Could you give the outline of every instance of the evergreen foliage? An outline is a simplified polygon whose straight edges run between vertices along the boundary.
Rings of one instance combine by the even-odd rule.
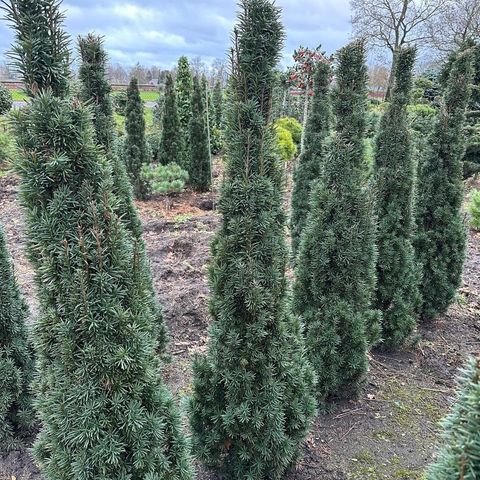
[[[140,94],[138,87],[138,80],[132,77],[127,90],[126,119],[125,125],[126,133],[126,137],[124,147],[124,158],[128,173],[132,183],[135,197],[139,199],[146,199],[148,195],[147,188],[141,177],[141,170],[143,165],[149,163],[149,158],[147,144],[145,134],[145,126],[144,109]]]
[[[415,264],[415,255],[413,247],[414,221],[413,209],[415,176],[416,166],[414,160],[410,135],[407,108],[412,87],[412,73],[416,52],[411,48],[399,50],[395,64],[394,84],[388,109],[381,119],[374,158],[374,165],[377,195],[378,236],[377,287],[375,302],[376,308],[382,312],[382,328],[383,348],[392,349],[401,346],[416,327],[416,309],[418,305],[418,270]]]
[[[205,91],[197,77],[195,77],[192,101],[192,118],[190,124],[190,134],[189,143],[191,146],[191,156],[189,168],[189,173],[190,183],[193,189],[199,192],[205,192],[209,190],[211,185],[211,170],[207,126],[207,122],[204,97]]]
[[[178,62],[175,86],[179,121],[180,125],[180,130],[175,134],[183,136],[180,144],[183,149],[180,153],[182,155],[176,160],[171,158],[170,161],[176,161],[183,168],[188,170],[188,165],[190,161],[190,150],[189,146],[190,130],[190,123],[192,119],[193,78],[187,57],[181,56]]]
[[[460,390],[452,411],[443,422],[444,431],[443,436],[444,446],[440,449],[436,463],[429,468],[426,475],[426,480],[477,480],[480,469],[480,359],[471,358],[460,379]]]
[[[367,96],[367,69],[365,63],[365,50],[363,42],[356,41],[341,49],[337,55],[336,86],[333,92],[333,110],[336,116],[335,130],[327,145],[327,152],[319,182],[312,188],[310,209],[306,225],[303,229],[297,261],[296,280],[294,286],[293,308],[301,317],[305,326],[307,350],[318,377],[317,394],[321,405],[331,397],[357,395],[365,379],[368,367],[367,353],[369,344],[378,338],[379,323],[378,315],[370,307],[375,284],[375,232],[373,216],[373,202],[371,194],[364,184],[364,150],[365,116]]]
[[[223,103],[223,90],[222,85],[220,80],[217,80],[214,87],[213,94],[213,114],[212,116],[214,120],[214,126],[218,129],[223,129],[223,112],[224,108]]]
[[[51,90],[54,95],[63,96],[68,93],[70,76],[69,63],[69,36],[61,27],[65,16],[60,10],[58,0],[43,0],[39,1],[25,0],[4,0],[2,5],[6,12],[6,18],[11,24],[15,32],[15,46],[9,55],[12,59],[15,67],[22,77],[26,93],[33,98],[39,91]]]
[[[0,115],[4,115],[6,113],[11,109],[13,104],[12,97],[12,96],[10,92],[7,88],[0,84]]]
[[[167,73],[165,88],[165,93],[164,110],[161,141],[160,144],[160,162],[164,165],[174,162],[180,165],[183,160],[183,153],[185,149],[184,136],[180,133],[181,127],[178,113],[176,95],[174,84],[171,74]]]
[[[0,225],[0,451],[6,451],[18,445],[19,437],[31,430],[35,423],[31,395],[29,390],[32,379],[34,363],[27,332],[26,321],[28,314],[28,308],[19,290],[14,277],[13,269],[7,249],[5,234]]]
[[[212,326],[207,354],[196,358],[194,365],[194,386],[190,406],[190,417],[195,454],[206,466],[220,472],[228,479],[278,480],[297,457],[300,445],[308,431],[315,408],[313,393],[313,372],[305,357],[300,326],[296,318],[291,316],[287,308],[285,271],[287,252],[284,237],[284,215],[282,209],[282,166],[275,154],[275,134],[271,119],[271,100],[275,66],[279,58],[283,36],[279,9],[267,0],[241,0],[240,5],[239,24],[235,31],[230,98],[226,125],[227,169],[219,205],[224,220],[212,246],[213,259],[210,268]]]
[[[297,147],[293,140],[292,135],[290,131],[280,126],[276,125],[275,124],[275,128],[277,136],[277,146],[278,154],[282,161],[286,163],[293,159],[297,151]]]
[[[148,307],[151,301],[151,281],[143,264],[141,245],[135,242],[116,212],[117,200],[113,194],[111,164],[96,146],[90,110],[77,102],[71,103],[46,93],[33,100],[30,106],[15,113],[15,134],[23,155],[17,166],[22,179],[21,192],[26,214],[29,258],[35,269],[41,311],[34,333],[39,365],[37,406],[43,427],[33,449],[45,479],[83,480],[147,478],[192,479],[186,446],[175,405],[161,378],[156,353],[155,317]]]
[[[309,209],[309,200],[312,184],[319,179],[320,173],[325,152],[325,141],[329,132],[330,120],[329,88],[331,68],[329,63],[321,62],[316,65],[314,76],[314,95],[306,126],[304,151],[300,156],[294,169],[290,227],[294,258],[298,253],[299,245],[302,232],[304,228]]]
[[[289,117],[283,117],[278,119],[275,123],[276,125],[281,127],[287,130],[292,134],[292,138],[296,145],[299,145],[301,141],[302,131],[302,125],[295,118]]]
[[[471,198],[469,206],[469,211],[471,215],[471,225],[476,231],[480,231],[480,190],[474,190],[471,194]]]
[[[420,313],[422,319],[430,319],[445,312],[454,299],[460,284],[464,260],[466,235],[461,210],[463,200],[462,159],[464,151],[463,127],[465,118],[465,110],[469,100],[472,74],[472,53],[470,49],[459,53],[452,67],[444,100],[440,108],[425,157],[420,164],[417,209],[417,232],[415,243],[417,260],[422,269],[422,277],[420,283],[421,306]]]
[[[188,172],[184,170],[175,163],[171,163],[166,165],[144,165],[142,169],[142,176],[149,185],[149,189],[154,193],[165,195],[166,194],[178,193],[184,190],[185,185],[189,178]]]

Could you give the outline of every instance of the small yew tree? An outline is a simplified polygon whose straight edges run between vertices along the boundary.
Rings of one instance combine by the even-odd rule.
[[[183,160],[183,153],[185,149],[184,137],[180,132],[181,128],[177,105],[176,94],[172,77],[169,71],[166,76],[165,91],[164,110],[162,132],[159,152],[160,162],[164,165],[174,162],[180,165]]]
[[[480,469],[480,358],[471,358],[460,379],[460,388],[457,399],[450,413],[443,422],[443,440],[444,446],[440,449],[436,463],[429,467],[426,476],[426,480],[451,480],[455,479],[470,480],[477,480]]]
[[[211,174],[210,157],[208,140],[207,123],[205,107],[204,94],[206,93],[203,89],[198,77],[194,77],[194,86],[192,102],[192,117],[190,125],[190,136],[189,143],[192,147],[191,152],[191,159],[188,171],[191,185],[193,189],[199,192],[205,192],[209,190],[211,185]]]
[[[297,254],[301,236],[309,210],[309,200],[312,184],[319,179],[323,160],[325,153],[325,141],[328,135],[331,115],[330,111],[329,88],[331,69],[329,62],[318,62],[315,68],[313,87],[314,93],[311,107],[306,126],[304,152],[300,155],[293,174],[293,184],[290,226],[294,258]]]
[[[394,85],[389,106],[381,121],[376,141],[374,165],[377,200],[378,232],[377,241],[378,254],[377,269],[377,289],[374,305],[382,312],[382,329],[383,347],[387,349],[399,348],[413,331],[416,325],[416,309],[418,305],[418,270],[415,264],[415,255],[413,247],[414,222],[413,207],[416,164],[414,160],[410,135],[407,108],[412,87],[412,73],[416,54],[415,49],[407,48],[398,51],[394,71]]]
[[[365,50],[363,42],[356,41],[341,49],[337,55],[336,86],[333,92],[333,113],[337,117],[334,132],[328,143],[328,153],[325,159],[320,180],[312,189],[310,209],[300,244],[293,295],[293,310],[299,314],[304,323],[308,354],[318,376],[317,395],[321,404],[335,396],[345,396],[357,395],[365,379],[368,367],[367,352],[370,344],[378,335],[378,317],[372,309],[371,304],[375,283],[375,232],[373,214],[373,202],[369,191],[364,184],[364,143],[367,94],[367,69],[365,63]]]
[[[196,358],[194,365],[194,384],[190,407],[190,418],[195,455],[207,466],[223,474],[224,478],[260,480],[267,478],[278,480],[297,457],[300,445],[308,431],[315,408],[313,393],[313,372],[305,357],[300,327],[287,309],[285,270],[287,253],[284,237],[284,215],[282,209],[282,167],[275,155],[275,134],[271,120],[271,100],[275,66],[279,57],[284,34],[280,19],[280,10],[267,0],[241,0],[240,5],[239,24],[235,31],[230,99],[226,125],[226,138],[228,165],[219,206],[224,219],[212,247],[213,260],[210,269],[212,323],[207,354]]]
[[[445,312],[454,299],[461,281],[465,252],[466,233],[461,208],[463,200],[462,161],[464,150],[464,140],[463,129],[465,118],[465,110],[469,100],[472,75],[472,50],[468,50],[459,53],[452,67],[444,100],[430,138],[430,147],[420,164],[417,209],[417,232],[415,244],[417,260],[423,270],[420,285],[421,302],[420,313],[422,319],[430,319]]]
[[[135,197],[139,199],[146,199],[148,195],[147,186],[141,177],[141,172],[143,165],[149,163],[147,144],[145,136],[145,125],[144,110],[138,86],[138,80],[132,77],[127,90],[126,119],[125,123],[126,137],[124,147],[124,158],[128,173],[132,183]]]
[[[179,122],[180,122],[180,129],[176,134],[182,136],[182,140],[181,144],[183,149],[180,158],[176,160],[172,159],[169,161],[177,161],[183,168],[188,170],[188,166],[190,159],[190,150],[189,146],[190,130],[190,124],[192,117],[193,78],[187,57],[181,56],[178,62],[176,79],[175,84]]]
[[[18,446],[23,435],[31,431],[35,423],[32,405],[32,398],[29,390],[32,379],[34,362],[29,342],[26,321],[28,314],[28,308],[20,292],[15,279],[12,265],[7,248],[5,234],[0,225],[0,451],[7,451]]]

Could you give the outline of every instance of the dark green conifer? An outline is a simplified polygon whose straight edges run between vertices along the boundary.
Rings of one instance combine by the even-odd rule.
[[[420,314],[422,319],[430,319],[445,312],[454,299],[461,280],[465,251],[466,232],[461,209],[463,199],[462,160],[464,149],[464,140],[463,129],[465,117],[465,110],[469,100],[472,75],[472,50],[467,50],[459,53],[452,67],[444,100],[439,110],[437,119],[431,135],[428,149],[425,157],[421,162],[419,172],[417,211],[417,232],[415,243],[417,260],[422,269],[422,276],[420,284],[421,305]]]
[[[182,156],[185,149],[184,137],[180,132],[181,128],[177,106],[176,94],[172,77],[170,73],[167,73],[165,87],[164,111],[160,149],[160,162],[164,165],[174,162],[180,165],[183,160]]]
[[[221,81],[217,80],[214,87],[212,102],[213,106],[213,114],[212,116],[214,120],[214,124],[216,128],[221,129],[223,125],[222,121],[223,117],[223,91]]]
[[[285,270],[287,255],[284,233],[285,220],[282,208],[282,167],[275,153],[275,134],[271,120],[271,99],[275,66],[280,54],[283,35],[279,9],[268,0],[241,0],[238,26],[235,30],[230,100],[226,137],[228,165],[219,207],[224,219],[212,247],[213,260],[210,269],[212,326],[207,354],[196,359],[194,366],[194,387],[190,407],[190,417],[195,454],[206,466],[220,472],[228,479],[277,480],[297,458],[299,447],[308,431],[315,408],[313,395],[313,372],[305,357],[299,324],[287,309]]]
[[[460,380],[460,388],[457,399],[450,413],[443,422],[443,446],[440,450],[435,464],[428,469],[426,476],[426,480],[478,480],[480,469],[480,358],[471,358],[466,368],[462,373]]]
[[[416,54],[415,49],[408,48],[398,51],[394,74],[394,85],[389,106],[381,121],[377,138],[374,162],[377,198],[378,233],[377,240],[378,253],[377,268],[377,290],[374,304],[382,313],[382,330],[383,346],[388,349],[400,347],[416,327],[416,309],[418,305],[418,270],[415,264],[415,255],[412,243],[414,231],[413,202],[416,166],[413,155],[409,127],[407,108],[412,87],[412,72]]]
[[[145,126],[144,109],[140,94],[138,87],[138,80],[132,77],[127,90],[126,116],[125,125],[126,135],[124,147],[124,158],[127,170],[133,186],[135,197],[139,199],[146,199],[148,195],[147,186],[141,176],[142,165],[149,163],[147,144],[145,136]]]
[[[329,87],[331,70],[329,62],[321,62],[316,67],[314,78],[314,95],[306,127],[304,152],[300,156],[296,165],[293,177],[292,206],[291,221],[290,225],[291,231],[293,253],[295,258],[298,251],[302,231],[305,225],[309,209],[309,200],[312,184],[319,179],[320,173],[325,152],[325,141],[329,133],[330,113]]]
[[[190,136],[189,143],[191,146],[191,159],[188,171],[189,175],[190,183],[193,189],[200,192],[205,192],[209,190],[211,183],[211,177],[210,158],[208,140],[207,123],[204,97],[206,93],[199,81],[198,77],[194,77],[194,86],[192,102],[192,117],[190,125]]]
[[[5,234],[0,225],[0,451],[5,451],[15,447],[22,436],[30,431],[34,425],[34,415],[32,405],[32,398],[29,390],[32,379],[34,362],[29,342],[26,321],[28,314],[28,308],[20,292],[14,277],[13,269],[7,249]]]
[[[298,255],[293,304],[294,311],[300,315],[305,327],[307,350],[318,377],[317,392],[319,400],[323,403],[331,397],[356,395],[365,379],[368,366],[367,353],[369,345],[377,336],[379,327],[377,315],[370,309],[375,282],[375,234],[371,194],[364,184],[364,150],[365,118],[367,95],[367,69],[365,63],[365,49],[362,41],[356,41],[340,50],[337,55],[336,85],[333,94],[333,110],[336,116],[335,130],[327,145],[327,152],[319,182],[312,189],[310,209],[306,225],[303,231]]]
[[[181,56],[178,62],[175,85],[178,113],[180,128],[176,135],[182,135],[181,145],[183,149],[181,155],[179,165],[187,171],[190,160],[190,146],[189,142],[190,134],[190,124],[192,116],[193,78],[187,57]]]

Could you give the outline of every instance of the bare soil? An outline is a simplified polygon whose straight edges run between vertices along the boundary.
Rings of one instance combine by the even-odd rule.
[[[372,353],[369,380],[361,399],[342,402],[330,413],[318,417],[303,449],[304,454],[297,467],[286,475],[286,480],[421,479],[424,468],[433,459],[439,431],[438,423],[450,407],[455,387],[455,376],[469,354],[478,353],[480,344],[480,250],[480,235],[470,231],[467,258],[462,285],[457,301],[446,314],[434,322],[420,327],[417,341],[410,349],[391,355]],[[160,199],[138,203],[158,298],[163,305],[165,318],[170,334],[169,352],[170,360],[165,367],[165,379],[180,400],[190,393],[191,387],[191,363],[194,353],[206,349],[209,322],[207,272],[210,241],[220,222],[219,215],[214,210],[215,194],[197,195],[187,192],[174,198]],[[17,200],[18,181],[13,175],[0,175],[0,221],[5,227],[19,282],[31,307],[33,321],[38,312],[33,275],[24,251],[25,242],[23,216]],[[13,451],[0,461],[0,479],[38,480],[42,478],[30,457],[29,450]],[[216,477],[197,467],[198,480],[212,480]]]

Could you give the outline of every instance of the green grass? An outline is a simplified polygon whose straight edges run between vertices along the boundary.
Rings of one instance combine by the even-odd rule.
[[[11,92],[13,101],[25,101],[29,98],[23,90],[17,90],[19,89],[15,90],[12,90]]]
[[[157,91],[141,91],[140,94],[141,99],[145,102],[155,102],[158,100],[159,96],[159,92]],[[113,94],[114,95],[118,94],[118,91],[114,91]]]

